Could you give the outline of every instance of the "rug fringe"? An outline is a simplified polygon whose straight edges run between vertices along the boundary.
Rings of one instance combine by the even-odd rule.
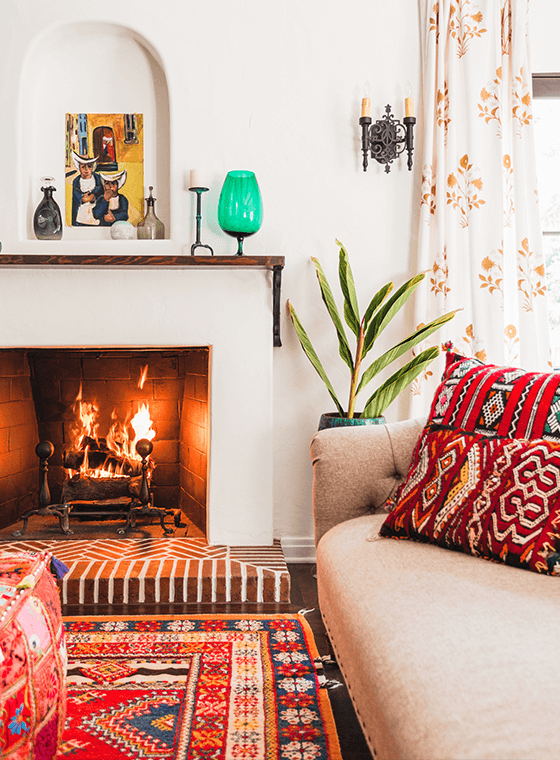
[[[336,661],[331,655],[327,654],[319,657],[314,660],[314,663],[322,663],[322,665],[337,665]]]
[[[331,679],[322,681],[319,678],[319,688],[324,689],[331,690],[339,687],[343,685],[342,682],[335,679]]]
[[[306,615],[310,613],[315,611],[316,608],[304,608],[300,610],[299,610],[297,614],[305,616]]]

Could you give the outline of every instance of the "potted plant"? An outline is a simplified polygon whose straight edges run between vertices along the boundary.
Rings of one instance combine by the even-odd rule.
[[[318,259],[311,257],[315,266],[323,300],[336,329],[340,356],[350,370],[350,387],[346,412],[339,401],[307,334],[289,300],[288,307],[298,337],[304,351],[320,376],[337,408],[336,412],[322,415],[319,429],[344,425],[382,424],[386,421],[382,414],[392,402],[440,353],[437,345],[421,351],[380,385],[366,401],[361,412],[356,411],[357,396],[373,378],[390,364],[423,341],[454,316],[455,311],[446,314],[419,328],[412,334],[377,358],[364,370],[364,360],[373,348],[378,337],[410,297],[424,277],[425,273],[418,274],[407,281],[389,297],[394,287],[392,281],[385,285],[374,295],[364,315],[360,317],[355,286],[347,252],[339,240],[339,280],[344,302],[344,320],[354,335],[356,344],[354,352],[350,348],[342,321],[330,287]]]

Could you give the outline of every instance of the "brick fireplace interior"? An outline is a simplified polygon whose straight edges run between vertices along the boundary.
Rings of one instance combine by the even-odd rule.
[[[0,350],[0,451],[4,452],[0,460],[0,527],[14,524],[24,512],[38,504],[39,461],[34,449],[39,441],[48,440],[56,447],[49,461],[49,484],[52,502],[58,501],[67,472],[62,465],[63,452],[72,439],[75,426],[74,404],[81,385],[83,400],[97,404],[100,437],[107,433],[113,409],[123,421],[135,413],[139,404],[148,403],[155,434],[152,457],[156,465],[152,479],[155,506],[181,509],[185,516],[206,534],[209,436],[209,372],[210,346],[199,347],[144,349],[82,348],[24,348]],[[146,364],[148,368],[143,388],[139,388],[139,379]]]

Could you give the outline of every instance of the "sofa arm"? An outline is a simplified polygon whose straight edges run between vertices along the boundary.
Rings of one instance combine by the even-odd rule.
[[[311,454],[313,465],[313,501],[316,544],[331,527],[346,520],[361,516],[381,507],[406,476],[414,448],[425,423],[425,419],[415,419],[401,422],[377,425],[334,428],[321,431],[314,436],[311,443]]]

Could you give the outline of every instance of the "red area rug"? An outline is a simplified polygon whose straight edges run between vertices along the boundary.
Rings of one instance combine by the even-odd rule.
[[[313,661],[319,656],[309,627],[302,615],[197,615],[186,618],[172,617],[81,618],[65,619],[68,665],[67,724],[57,758],[70,757],[79,760],[134,760],[138,758],[196,760],[340,760],[339,744],[326,689],[320,689]]]

